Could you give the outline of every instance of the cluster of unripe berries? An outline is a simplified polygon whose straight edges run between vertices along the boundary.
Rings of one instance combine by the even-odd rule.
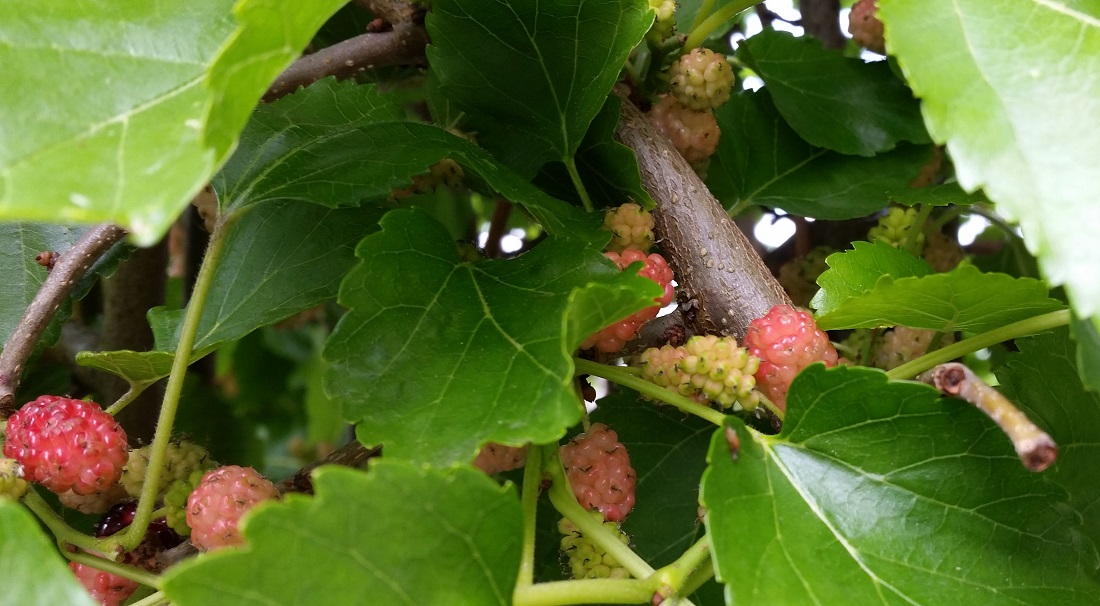
[[[96,530],[96,537],[107,537],[131,525],[138,504],[129,497],[138,497],[147,484],[152,447],[129,450],[125,433],[115,419],[94,402],[56,396],[42,396],[13,413],[5,426],[4,458],[0,460],[0,495],[21,499],[30,484],[38,484],[59,495],[62,503],[85,513],[107,513]],[[168,511],[168,517],[151,521],[140,547],[119,557],[123,561],[150,568],[156,565],[156,552],[176,546],[189,533],[194,546],[204,551],[243,543],[238,528],[240,518],[258,502],[280,496],[274,485],[253,469],[234,466],[217,467],[203,447],[179,439],[170,443],[159,471],[155,492]],[[118,604],[133,592],[137,584],[85,565],[73,563],[71,569],[91,593],[104,604]]]
[[[704,173],[709,159],[716,151],[721,133],[712,110],[729,100],[735,77],[731,66],[724,56],[705,48],[696,48],[678,58],[672,65],[669,72],[669,92],[660,96],[652,106],[649,116],[654,125],[666,135],[680,154],[699,173]]]
[[[713,402],[723,408],[731,408],[735,403],[749,411],[759,404],[760,393],[755,389],[756,381],[754,375],[759,369],[760,359],[750,354],[732,337],[720,337],[713,335],[699,335],[689,339],[685,345],[676,347],[667,344],[659,348],[649,348],[637,357],[636,363],[641,367],[643,377],[660,386],[703,403]]]

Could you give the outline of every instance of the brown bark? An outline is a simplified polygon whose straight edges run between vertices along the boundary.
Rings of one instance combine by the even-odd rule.
[[[99,257],[124,236],[126,232],[120,227],[110,224],[102,224],[91,229],[71,248],[60,256],[25,313],[0,354],[0,419],[6,419],[14,410],[14,395],[19,385],[25,365],[39,340],[62,303],[69,295],[76,284],[85,274]]]
[[[802,0],[800,4],[800,10],[802,17],[802,24],[806,32],[822,41],[825,48],[832,49],[843,48],[847,42],[840,27],[839,18],[840,4],[839,0]]]
[[[288,67],[276,80],[264,95],[263,100],[270,102],[325,77],[332,76],[342,79],[348,78],[369,69],[395,65],[423,65],[425,60],[425,48],[428,41],[427,34],[422,26],[409,22],[395,24],[392,31],[368,33],[340,42],[309,55],[303,56]]]
[[[692,333],[732,335],[741,340],[751,320],[763,316],[776,304],[790,304],[789,298],[745,237],[689,165],[633,104],[624,99],[618,134],[621,140],[635,151],[641,171],[643,184],[657,203],[655,218],[658,241],[674,271],[679,286],[678,298]]]

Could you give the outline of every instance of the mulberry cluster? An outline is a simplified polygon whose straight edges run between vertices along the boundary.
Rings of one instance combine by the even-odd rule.
[[[607,247],[612,252],[621,253],[628,249],[636,249],[647,254],[654,242],[654,220],[652,214],[635,203],[625,203],[617,207],[608,210],[605,216],[603,228],[613,234],[612,240]]]
[[[70,490],[79,495],[87,495],[102,491],[116,484],[120,477],[128,455],[126,434],[112,416],[102,410],[97,403],[62,397],[46,395],[26,404],[9,418],[5,431],[4,456],[17,460],[23,468],[24,477],[29,481],[39,483],[56,494]]]
[[[515,447],[489,442],[482,447],[473,463],[474,466],[491,475],[520,468],[526,464],[527,446]]]
[[[684,346],[674,347],[670,345],[648,349],[638,357],[644,378],[667,389],[702,402],[714,402],[723,408],[729,408],[736,404],[747,410],[755,408],[759,404],[760,393],[755,390],[756,382],[754,375],[758,370],[761,360],[751,355],[733,337],[693,336]]]
[[[891,370],[927,353],[937,331],[911,328],[903,326],[898,326],[893,329],[882,334],[876,348],[873,363],[875,367],[885,370]],[[949,344],[953,342],[953,335],[945,333],[940,344]]]
[[[635,501],[636,474],[632,466],[625,446],[619,442],[617,434],[603,423],[595,423],[586,431],[561,448],[562,461],[571,486],[580,505],[586,509],[598,509],[604,519],[614,522],[623,521],[633,508]]]
[[[428,173],[414,176],[412,185],[404,188],[396,189],[391,193],[390,200],[397,201],[418,194],[425,194],[434,192],[438,187],[443,186],[450,188],[457,188],[462,185],[464,178],[464,171],[457,163],[448,157],[431,166]]]
[[[654,125],[667,136],[679,153],[699,172],[705,170],[708,160],[716,151],[720,136],[720,128],[711,110],[698,111],[685,107],[671,93],[661,96],[648,113],[649,118]]]
[[[20,499],[26,492],[28,488],[28,484],[24,477],[22,466],[15,459],[7,458],[0,458],[0,497],[7,497],[13,499]]]
[[[777,406],[785,410],[787,393],[791,382],[801,370],[812,363],[820,361],[831,367],[837,365],[838,355],[825,332],[820,330],[808,312],[795,310],[785,305],[779,305],[772,308],[764,317],[753,320],[748,328],[745,340],[749,353],[761,359],[759,368],[755,375],[759,389]]]
[[[682,106],[691,110],[707,110],[717,108],[728,101],[735,78],[732,68],[724,56],[704,48],[697,48],[675,60],[670,69],[670,92]]]
[[[917,232],[913,239],[912,245],[914,250],[918,251],[922,249],[925,237],[917,223],[917,210],[913,208],[890,207],[887,213],[879,218],[877,225],[869,230],[868,236],[871,241],[878,240],[888,243],[896,248],[905,248],[909,243],[910,234],[915,230]]]
[[[656,305],[641,310],[624,319],[589,336],[581,345],[581,349],[597,348],[601,352],[610,353],[620,351],[644,323],[656,317],[660,309],[673,301],[674,289],[672,285],[673,273],[662,256],[655,253],[647,255],[640,250],[628,248],[620,254],[612,252],[604,253],[622,269],[639,260],[644,265],[637,275],[649,278],[664,288],[661,297],[655,299]]]
[[[240,519],[259,502],[279,497],[279,493],[272,483],[258,473],[255,469],[236,466],[225,466],[206,473],[187,500],[186,522],[191,529],[191,542],[202,551],[243,544],[243,540],[238,527]]]
[[[884,29],[883,24],[877,17],[877,0],[860,0],[852,6],[849,15],[849,31],[857,45],[880,54],[886,54],[884,39]]]
[[[568,565],[573,578],[630,578],[629,572],[601,547],[591,540],[585,537],[575,525],[564,517],[558,524],[558,531],[563,535],[559,548],[568,559]],[[624,545],[629,545],[629,539],[616,522],[603,521],[598,511],[589,513],[615,534]]]
[[[801,307],[807,306],[819,288],[816,282],[822,273],[828,269],[826,258],[835,251],[827,247],[816,247],[809,251],[804,257],[794,258],[782,265],[779,272],[778,280],[788,294],[795,305]]]
[[[676,4],[675,0],[648,0],[649,7],[654,10],[656,14],[656,18],[647,35],[647,39],[656,44],[660,44],[673,35],[675,28],[675,16]]]
[[[186,478],[192,471],[202,468],[209,469],[215,466],[208,451],[199,445],[186,440],[172,440],[168,446],[163,468],[159,476],[157,494],[162,494],[173,482]],[[121,483],[132,497],[139,497],[145,480],[153,446],[149,446],[131,450],[129,457],[121,478]]]

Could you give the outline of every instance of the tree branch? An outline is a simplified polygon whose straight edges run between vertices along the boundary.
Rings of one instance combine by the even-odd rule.
[[[92,228],[68,251],[62,254],[49,274],[0,354],[0,418],[6,419],[14,410],[14,394],[20,382],[25,365],[46,328],[79,279],[87,272],[96,260],[125,235],[125,230],[115,225],[105,223]]]
[[[933,386],[947,396],[963,399],[981,410],[999,425],[1012,442],[1020,459],[1028,470],[1038,472],[1047,469],[1057,458],[1057,445],[1051,437],[1037,426],[1005,396],[979,378],[966,366],[960,363],[946,363],[938,366],[920,375],[918,379]]]
[[[425,48],[428,41],[427,33],[422,26],[411,22],[396,23],[392,31],[366,33],[338,43],[300,58],[288,67],[276,80],[264,95],[263,100],[270,102],[325,77],[334,76],[340,79],[346,79],[366,70],[384,66],[401,65],[423,65],[425,61]]]
[[[340,465],[358,468],[369,459],[381,455],[381,447],[375,447],[369,449],[356,440],[353,441],[338,449],[321,459],[303,467],[291,476],[285,479],[275,486],[282,493],[297,492],[313,494],[313,487],[311,473],[319,466],[329,464]]]
[[[408,22],[419,21],[423,11],[412,3],[404,0],[354,0],[355,4],[364,8],[374,15],[383,19],[387,22],[393,24]]]
[[[618,133],[622,142],[634,150],[641,170],[643,184],[658,204],[654,216],[658,241],[676,275],[680,305],[692,333],[730,335],[742,340],[751,320],[763,316],[775,305],[792,302],[745,237],[699,178],[666,138],[658,132],[632,103],[624,99]]]
[[[803,0],[800,4],[801,21],[806,32],[820,40],[826,49],[839,49],[845,47],[846,39],[840,28],[839,18],[840,4],[839,0]]]

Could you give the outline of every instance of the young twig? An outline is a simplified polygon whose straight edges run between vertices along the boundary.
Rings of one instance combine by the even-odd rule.
[[[407,22],[395,24],[392,31],[362,34],[302,57],[289,66],[276,80],[264,95],[263,100],[270,102],[325,77],[334,76],[340,79],[348,78],[369,69],[395,65],[422,65],[425,60],[425,47],[428,41],[427,33],[421,25]]]
[[[1024,466],[1030,471],[1039,472],[1048,468],[1057,458],[1057,445],[1050,436],[1035,425],[1030,419],[1002,394],[979,378],[965,365],[958,363],[942,364],[919,376],[918,380],[932,385],[946,395],[962,399],[972,404],[984,412],[999,425],[1012,442]]]
[[[327,464],[342,465],[352,467],[360,467],[366,460],[381,455],[381,447],[367,448],[357,441],[353,441],[348,444],[334,451],[325,457],[305,466],[291,476],[285,479],[276,486],[280,493],[289,493],[293,492],[313,494],[313,487],[311,474],[317,467]]]
[[[100,257],[127,233],[122,228],[112,224],[104,223],[89,230],[83,237],[58,259],[0,354],[0,419],[6,419],[14,410],[14,395],[19,385],[24,366],[49,323],[77,283]]]

